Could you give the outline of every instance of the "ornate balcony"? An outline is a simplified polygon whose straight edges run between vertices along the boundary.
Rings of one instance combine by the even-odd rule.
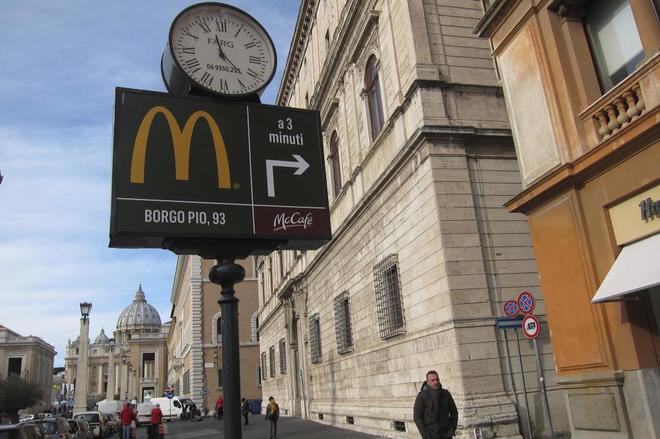
[[[615,87],[606,93],[581,113],[579,117],[585,128],[595,142],[589,142],[591,148],[621,131],[643,115],[657,107],[659,103],[657,87],[660,72],[658,66],[660,59],[660,53],[645,62],[633,73]]]

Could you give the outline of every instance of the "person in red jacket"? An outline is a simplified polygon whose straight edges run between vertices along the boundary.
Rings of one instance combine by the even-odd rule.
[[[216,412],[217,420],[219,420],[223,418],[223,414],[224,400],[222,395],[219,395],[217,400],[216,403]]]
[[[131,439],[131,423],[134,418],[134,413],[129,404],[125,403],[120,413],[121,422],[122,426],[122,439]]]
[[[157,403],[151,411],[150,433],[149,436],[150,439],[158,439],[159,435],[159,427],[162,421],[163,414],[158,403]]]

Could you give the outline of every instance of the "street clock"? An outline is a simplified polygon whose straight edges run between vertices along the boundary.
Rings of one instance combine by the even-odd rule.
[[[262,25],[246,12],[232,6],[220,3],[201,3],[190,6],[177,15],[170,28],[168,42],[161,61],[161,69],[164,81],[169,92],[177,94],[199,94],[212,96],[245,98],[254,95],[260,95],[273,78],[276,67],[276,53],[272,40]]]

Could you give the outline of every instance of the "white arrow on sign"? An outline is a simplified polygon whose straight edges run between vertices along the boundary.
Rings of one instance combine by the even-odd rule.
[[[267,192],[269,197],[275,197],[274,178],[273,173],[274,167],[282,167],[297,168],[293,175],[301,175],[309,168],[309,164],[299,155],[293,154],[294,161],[266,160],[267,176]]]

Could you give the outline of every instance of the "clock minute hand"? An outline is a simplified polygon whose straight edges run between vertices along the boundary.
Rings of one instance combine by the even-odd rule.
[[[215,35],[215,41],[218,47],[218,50],[220,58],[224,60],[227,60],[227,58],[222,49],[219,41],[217,35]]]

